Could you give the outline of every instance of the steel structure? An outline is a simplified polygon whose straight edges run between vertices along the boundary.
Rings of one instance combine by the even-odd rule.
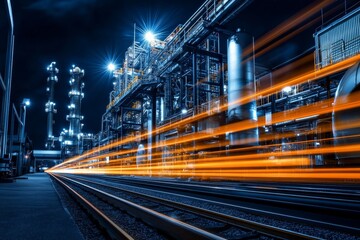
[[[81,163],[74,162],[78,170],[83,163],[85,169],[96,167],[115,168],[110,170],[118,173],[126,169],[132,174],[136,174],[134,169],[146,169],[146,174],[152,175],[151,166],[163,175],[171,175],[174,169],[178,175],[190,176],[197,171],[198,162],[205,164],[201,160],[221,159],[228,163],[231,171],[238,171],[233,166],[232,158],[265,156],[262,169],[285,167],[281,164],[282,159],[294,161],[296,168],[314,168],[318,166],[356,164],[360,151],[344,152],[330,151],[319,153],[323,146],[340,149],[348,143],[358,144],[359,127],[355,124],[360,119],[358,108],[335,112],[336,107],[343,107],[349,96],[359,90],[359,60],[360,47],[359,18],[360,8],[355,4],[355,9],[325,25],[314,33],[315,46],[279,64],[256,59],[266,48],[272,56],[277,52],[254,38],[251,31],[227,30],[227,24],[249,5],[251,1],[207,0],[190,18],[186,23],[175,28],[173,32],[162,41],[157,39],[147,44],[134,41],[127,51],[121,68],[114,70],[114,88],[110,95],[110,100],[102,117],[101,132],[95,136],[97,148],[88,154],[80,157]],[[276,29],[263,38],[269,42],[285,37],[283,33],[290,30]],[[287,26],[296,27],[296,20],[290,20]],[[357,127],[345,128],[344,122],[349,122]],[[315,7],[320,11],[324,7],[323,2]],[[317,107],[313,114],[308,110]],[[299,68],[304,72],[297,76]],[[88,163],[83,158],[91,158]],[[203,172],[209,170],[204,166]]]
[[[178,26],[164,41],[156,40],[144,46],[140,46],[138,42],[134,42],[126,52],[123,67],[114,72],[116,82],[114,90],[110,96],[110,102],[102,119],[102,131],[98,136],[100,145],[132,136],[136,136],[146,132],[150,133],[147,138],[135,138],[134,142],[119,146],[116,149],[137,149],[136,156],[137,165],[151,163],[156,150],[151,146],[155,143],[217,127],[226,124],[225,113],[219,111],[219,106],[227,102],[226,93],[224,87],[228,85],[227,81],[228,77],[225,72],[226,54],[221,52],[222,37],[231,39],[237,38],[224,35],[220,26],[228,22],[232,16],[245,8],[250,1],[212,1],[208,0],[202,5],[185,24]],[[166,147],[160,150],[165,158],[177,149],[193,149],[182,154],[179,158],[186,158],[191,159],[199,154],[195,145],[206,144],[208,149],[220,149],[225,148],[220,144],[226,136],[214,136],[200,141]],[[250,55],[250,60],[245,64],[243,69],[250,71],[246,79],[232,78],[229,84],[231,92],[230,97],[238,97],[239,92],[246,93],[247,89],[252,93],[256,90],[241,86],[254,81],[253,61]],[[187,118],[208,111],[208,116],[196,122],[175,128],[160,134],[153,134],[157,127],[164,126],[172,122]],[[251,116],[256,125],[256,110],[254,101],[242,110],[248,117],[242,117],[243,120]],[[239,143],[240,138],[245,134],[257,134],[257,130],[250,132],[233,134],[232,141]],[[231,121],[241,120],[241,118],[236,119],[239,108],[229,108],[229,112],[236,112]],[[242,71],[235,70],[231,73],[242,75]],[[252,38],[247,37],[245,41],[252,42]],[[243,33],[237,33],[237,37]],[[120,158],[126,158],[126,154]]]
[[[85,85],[82,79],[84,75],[84,70],[82,70],[78,67],[74,66],[70,71],[70,75],[71,75],[69,83],[72,89],[69,92],[70,104],[68,105],[69,113],[66,117],[66,120],[69,121],[69,129],[62,132],[60,136],[60,140],[62,143],[62,147],[63,153],[66,158],[71,156],[80,154],[82,151],[82,138],[83,134],[81,131],[82,125],[81,121],[85,118],[81,114],[81,101],[84,96],[83,89]]]
[[[5,76],[4,75],[5,83],[3,80],[0,73],[1,85],[4,92],[3,97],[1,111],[1,131],[0,140],[1,144],[0,153],[0,175],[6,175],[11,172],[10,165],[10,157],[8,153],[8,128],[9,122],[10,100],[11,91],[12,75],[13,64],[14,44],[14,23],[11,2],[10,0],[6,0],[6,10],[8,15],[9,27],[8,40],[6,57]]]
[[[59,71],[58,70],[55,66],[57,64],[54,62],[52,62],[47,69],[49,76],[47,79],[47,86],[46,91],[48,95],[48,100],[45,105],[45,111],[47,114],[47,138],[46,143],[45,145],[46,149],[50,150],[55,148],[54,141],[56,141],[56,139],[53,134],[53,123],[54,125],[53,115],[58,112],[55,108],[54,95],[54,84],[58,82],[58,78],[57,75]]]

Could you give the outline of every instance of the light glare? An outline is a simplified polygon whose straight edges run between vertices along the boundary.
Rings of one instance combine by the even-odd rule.
[[[147,31],[149,32],[146,32],[144,37],[147,42],[151,43],[155,40],[155,36],[151,31]]]
[[[31,104],[30,99],[25,98],[24,100],[23,98],[23,104],[26,106],[30,106],[30,102]]]
[[[292,88],[289,86],[287,86],[283,88],[283,92],[287,93],[291,92]]]
[[[109,71],[114,71],[115,69],[115,65],[113,63],[109,63],[107,67]]]

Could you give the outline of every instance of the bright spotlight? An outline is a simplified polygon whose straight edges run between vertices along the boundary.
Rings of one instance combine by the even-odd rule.
[[[155,39],[155,35],[150,31],[149,31],[145,33],[144,37],[146,41],[150,43],[154,41]]]
[[[109,63],[107,67],[109,71],[114,71],[116,67],[113,63]]]
[[[26,106],[30,106],[30,99],[25,98],[24,100],[23,98],[23,104]]]

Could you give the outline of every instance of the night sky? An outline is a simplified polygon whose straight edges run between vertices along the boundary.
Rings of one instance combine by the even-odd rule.
[[[182,0],[138,0],[132,1],[106,0],[17,0],[12,1],[15,25],[15,48],[13,77],[12,102],[19,106],[23,98],[30,98],[32,102],[27,113],[26,131],[33,142],[36,149],[44,148],[46,136],[46,114],[44,110],[44,106],[47,100],[46,91],[46,68],[52,61],[56,61],[60,72],[58,76],[59,80],[55,87],[55,101],[58,112],[55,116],[54,135],[58,136],[62,128],[68,128],[68,122],[64,119],[68,113],[67,106],[69,102],[68,93],[70,88],[68,82],[70,76],[69,69],[74,64],[85,70],[85,86],[84,90],[85,96],[82,103],[82,113],[85,118],[83,132],[88,133],[99,133],[101,125],[101,115],[105,112],[112,86],[110,75],[106,70],[107,64],[112,61],[121,65],[126,49],[132,44],[134,23],[138,25],[137,40],[143,40],[141,30],[151,29],[157,34],[157,38],[162,40],[179,24],[183,24],[199,7],[205,1],[201,0],[186,1]],[[245,12],[228,24],[229,29],[234,30],[238,27],[244,27],[257,38],[265,33],[313,1],[309,0],[298,0],[294,1],[282,0],[259,0],[249,6]],[[288,54],[277,54],[270,56],[264,56],[264,63],[272,61],[273,66],[287,59],[292,55],[299,54],[307,48],[313,46],[312,34],[318,25],[314,25],[297,44],[290,42],[284,45]],[[4,24],[0,22],[0,28],[2,35],[0,40],[2,60],[4,51]],[[5,14],[0,8],[0,14]]]

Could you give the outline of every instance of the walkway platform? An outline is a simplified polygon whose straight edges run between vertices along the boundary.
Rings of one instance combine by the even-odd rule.
[[[84,239],[68,212],[64,208],[53,186],[49,176],[45,173],[37,173],[25,175],[20,179],[16,179],[13,183],[0,183],[0,240],[27,239],[60,239],[73,240]]]

